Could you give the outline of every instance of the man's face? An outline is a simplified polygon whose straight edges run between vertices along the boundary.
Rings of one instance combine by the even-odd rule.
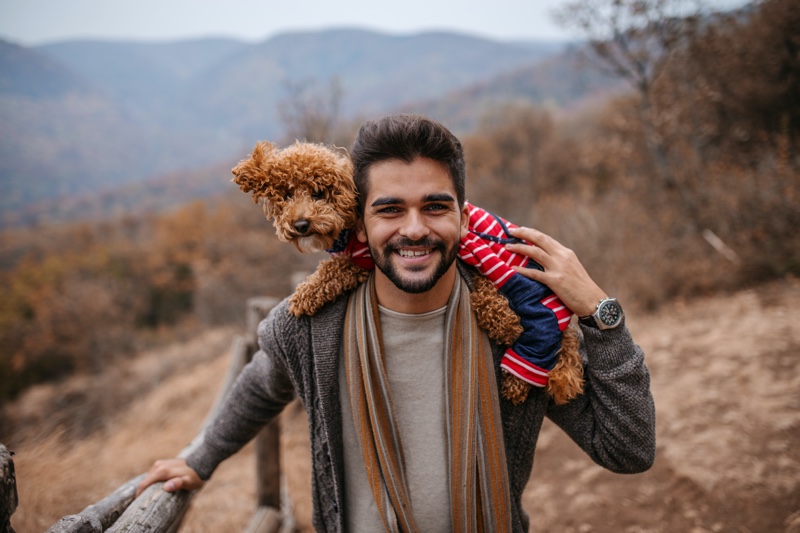
[[[447,166],[426,158],[417,158],[411,164],[398,160],[388,160],[373,165],[369,171],[369,189],[365,204],[363,219],[359,223],[358,239],[367,243],[378,270],[399,290],[411,294],[427,293],[438,286],[446,274],[454,275],[454,263],[460,238],[467,230],[468,214],[465,207],[459,206]],[[448,295],[452,284],[445,288]]]

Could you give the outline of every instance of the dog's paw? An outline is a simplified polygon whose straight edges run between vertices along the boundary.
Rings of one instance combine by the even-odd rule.
[[[312,316],[327,302],[318,296],[319,294],[314,287],[308,284],[308,282],[304,282],[299,285],[289,299],[289,310],[294,316],[299,317],[303,315]]]
[[[556,404],[563,405],[583,393],[584,380],[583,375],[583,365],[579,350],[579,341],[578,334],[572,327],[568,327],[563,333],[561,347],[558,354],[558,360],[555,367],[550,372],[547,390]]]
[[[525,401],[528,395],[531,385],[510,373],[505,371],[502,372],[501,391],[502,397],[512,402],[514,405],[518,405]]]

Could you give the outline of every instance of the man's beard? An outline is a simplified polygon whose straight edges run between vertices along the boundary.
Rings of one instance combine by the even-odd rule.
[[[376,266],[396,287],[405,292],[413,294],[419,294],[431,290],[442,276],[446,273],[457,257],[459,243],[455,243],[448,251],[445,241],[426,238],[416,241],[402,238],[386,244],[380,254],[368,241],[369,249]],[[391,259],[397,249],[415,247],[430,248],[432,253],[436,251],[440,252],[440,260],[432,274],[427,279],[416,279],[410,280],[403,278],[395,268]]]

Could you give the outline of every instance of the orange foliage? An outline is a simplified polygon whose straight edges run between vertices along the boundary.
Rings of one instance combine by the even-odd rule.
[[[55,379],[67,373],[98,373],[114,359],[127,356],[153,332],[190,319],[197,324],[224,324],[243,320],[246,297],[264,294],[283,296],[290,291],[292,270],[312,268],[314,259],[303,258],[278,242],[259,209],[237,196],[212,206],[198,202],[158,217],[127,218],[91,226],[83,223],[70,227],[9,232],[4,235],[0,295],[0,402],[10,399],[31,383]]]

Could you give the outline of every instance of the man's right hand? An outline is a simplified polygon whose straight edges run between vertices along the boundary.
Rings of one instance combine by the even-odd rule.
[[[516,271],[529,278],[548,286],[571,311],[579,317],[588,316],[595,312],[598,302],[608,296],[592,279],[573,251],[569,249],[550,236],[531,228],[521,227],[510,229],[510,233],[515,237],[523,239],[528,244],[507,244],[506,248],[510,251],[522,254],[532,259],[543,267],[543,271],[532,268],[513,267]]]
[[[156,482],[165,481],[163,489],[168,492],[173,492],[177,490],[195,490],[201,488],[204,483],[193,469],[187,465],[185,459],[177,459],[159,460],[155,462],[145,477],[138,486],[136,495],[137,497],[150,485]]]

